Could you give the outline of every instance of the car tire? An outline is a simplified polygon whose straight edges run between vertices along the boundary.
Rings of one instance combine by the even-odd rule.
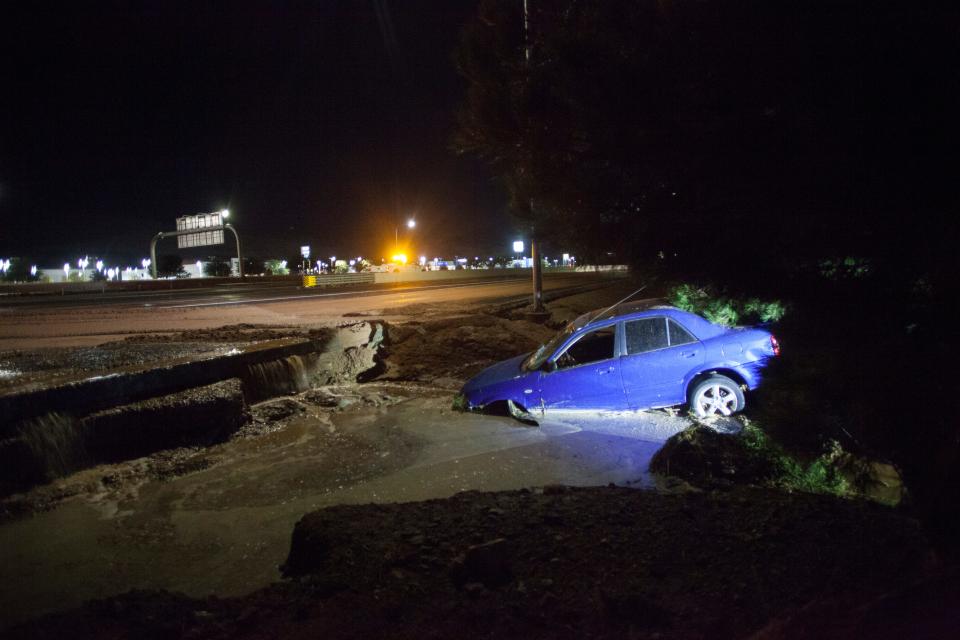
[[[723,375],[714,374],[703,379],[694,386],[690,394],[690,411],[698,418],[724,417],[732,415],[744,409],[745,405],[745,398],[740,385],[733,380]]]

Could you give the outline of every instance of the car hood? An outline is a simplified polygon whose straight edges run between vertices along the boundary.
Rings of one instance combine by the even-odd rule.
[[[522,373],[520,366],[523,361],[527,358],[529,354],[524,354],[495,364],[485,369],[468,381],[462,390],[466,393],[494,384],[513,379]]]

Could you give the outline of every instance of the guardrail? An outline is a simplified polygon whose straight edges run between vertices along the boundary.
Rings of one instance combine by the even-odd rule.
[[[373,273],[354,273],[350,274],[323,275],[309,275],[303,276],[303,286],[306,288],[318,287],[339,286],[353,284],[373,283],[375,280]]]

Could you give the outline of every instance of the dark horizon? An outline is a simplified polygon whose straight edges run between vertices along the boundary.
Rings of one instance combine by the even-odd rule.
[[[508,253],[513,234],[504,193],[483,163],[448,150],[463,87],[452,58],[463,25],[477,4],[470,0],[439,3],[416,0],[399,5],[374,1],[313,3],[239,2],[223,10],[193,3],[147,2],[127,7],[52,3],[42,8],[24,7],[6,15],[5,41],[6,79],[0,162],[0,253],[53,263],[86,254],[139,262],[155,232],[173,230],[177,216],[228,208],[249,256],[293,257],[307,243],[317,256],[352,253],[381,258],[393,241],[395,226],[411,215],[418,219],[413,248],[427,254]],[[229,245],[188,254],[230,254]],[[160,244],[159,253],[177,252],[174,240]]]

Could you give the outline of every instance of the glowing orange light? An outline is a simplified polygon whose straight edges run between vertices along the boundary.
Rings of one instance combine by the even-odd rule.
[[[406,264],[407,260],[407,256],[404,254],[397,254],[391,257],[394,263]]]

